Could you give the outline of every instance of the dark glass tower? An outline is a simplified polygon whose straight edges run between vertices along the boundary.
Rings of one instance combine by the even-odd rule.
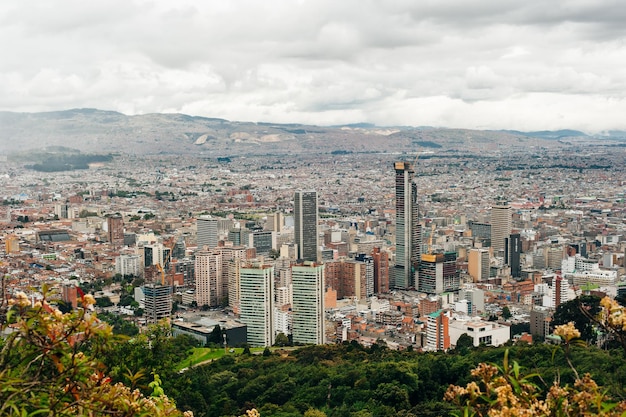
[[[304,191],[299,189],[294,196],[294,224],[295,230],[294,232],[295,242],[298,246],[298,259],[305,261],[309,261],[318,262],[318,199],[317,192],[313,190]]]

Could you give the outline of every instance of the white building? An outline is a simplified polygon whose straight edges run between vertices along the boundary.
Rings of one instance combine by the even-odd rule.
[[[123,254],[116,258],[115,263],[115,268],[116,274],[119,274],[123,276],[132,275],[136,276],[140,275],[141,269],[141,263],[139,255],[125,255]]]
[[[293,326],[292,331],[294,343],[313,344],[321,344],[325,343],[324,321],[324,265],[311,262],[306,262],[303,264],[292,266],[293,301],[292,305],[293,317]]]
[[[240,321],[247,325],[247,337],[248,343],[252,346],[269,346],[273,345],[275,340],[274,319],[274,270],[273,266],[258,263],[242,265],[240,269]]]
[[[276,334],[281,333],[285,335],[291,334],[292,322],[292,317],[291,313],[287,311],[283,311],[279,308],[275,306],[274,317],[274,330]]]
[[[482,343],[488,346],[499,346],[510,340],[510,327],[496,322],[491,322],[483,321],[477,318],[469,318],[464,320],[461,316],[455,316],[449,323],[450,345],[456,345],[460,336],[465,333],[473,339],[473,345],[478,346]]]

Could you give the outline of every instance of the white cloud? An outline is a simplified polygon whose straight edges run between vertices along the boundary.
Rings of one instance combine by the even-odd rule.
[[[73,107],[92,107],[135,113],[167,111],[240,120],[328,124],[362,122],[410,125],[527,129],[572,128],[594,131],[626,128],[624,113],[626,42],[626,11],[617,0],[565,0],[550,5],[538,0],[519,2],[513,0],[464,2],[459,0],[378,2],[371,0],[278,0],[270,3],[245,0],[227,2],[95,0],[88,2],[73,0],[27,3],[16,0],[4,0],[0,7],[0,109],[20,111],[52,110]]]

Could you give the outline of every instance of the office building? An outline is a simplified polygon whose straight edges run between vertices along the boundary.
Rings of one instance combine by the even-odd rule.
[[[276,233],[272,231],[255,231],[250,234],[250,246],[255,247],[257,255],[268,256],[271,250],[276,248]]]
[[[119,215],[115,215],[107,217],[107,234],[108,240],[111,245],[115,247],[120,247],[124,245],[124,229],[123,218]]]
[[[143,288],[144,298],[144,316],[146,319],[147,323],[156,323],[162,319],[170,319],[172,307],[172,287],[165,285],[160,285],[155,283],[145,284]]]
[[[510,236],[512,227],[512,219],[511,206],[505,202],[498,202],[496,205],[492,206],[491,213],[491,246],[493,249],[494,256],[499,256],[502,252],[502,257],[505,250],[505,239]]]
[[[468,273],[472,278],[474,282],[479,282],[487,280],[489,278],[490,270],[490,262],[489,251],[486,249],[470,249],[468,257]]]
[[[428,294],[441,294],[446,292],[457,291],[460,287],[460,276],[456,268],[456,252],[450,252],[444,253],[422,254],[419,269],[419,278],[417,287],[418,291],[424,292]]]
[[[521,238],[520,234],[518,233],[516,234],[512,234],[505,239],[505,264],[509,265],[511,270],[511,276],[516,279],[521,279],[521,265],[520,261],[522,249]]]
[[[418,223],[417,187],[413,180],[414,172],[410,162],[397,162],[393,165],[395,169],[396,221],[396,259],[394,269],[394,288],[404,289],[414,287],[418,276],[417,267],[420,261],[421,243],[421,227]]]
[[[210,248],[215,248],[218,244],[219,237],[218,232],[218,219],[207,216],[200,216],[197,220],[197,245],[199,249],[201,249],[206,246]]]
[[[250,230],[245,228],[237,227],[233,227],[228,232],[228,242],[232,242],[233,246],[248,246],[250,242]]]
[[[313,190],[308,191],[298,190],[294,196],[294,236],[297,247],[299,260],[317,262],[318,260],[318,249],[319,245],[318,240],[318,199],[317,192]]]
[[[292,266],[292,335],[294,343],[311,344],[325,344],[324,319],[324,265],[308,262]]]
[[[274,268],[268,265],[248,263],[240,268],[240,321],[247,325],[247,337],[248,343],[252,346],[270,346],[274,344],[275,337],[274,324]]]

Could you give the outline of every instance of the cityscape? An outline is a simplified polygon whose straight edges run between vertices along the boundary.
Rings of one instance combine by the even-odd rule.
[[[207,2],[154,0],[29,2],[4,0],[0,4],[0,368],[0,416],[111,417],[259,417],[626,416],[626,37],[624,5],[610,0],[560,0],[556,2],[422,1],[296,0]]]
[[[171,322],[173,334],[188,334],[206,343],[216,324],[224,329],[228,346],[272,346],[280,334],[295,344],[358,342],[367,346],[382,340],[392,349],[434,351],[454,348],[459,337],[475,326],[474,345],[502,345],[512,340],[543,341],[552,336],[551,317],[556,307],[583,294],[621,295],[624,282],[624,199],[624,147],[580,141],[562,143],[559,147],[543,147],[502,155],[503,148],[462,154],[417,147],[414,153],[321,153],[306,155],[211,157],[119,156],[108,162],[91,164],[88,170],[71,170],[42,174],[6,159],[2,175],[2,231],[5,298],[22,290],[36,303],[43,283],[55,289],[64,304],[76,308],[78,291],[92,292],[102,310],[120,315],[140,327],[166,319]],[[583,160],[583,150],[604,163],[600,168],[571,161],[572,152]]]

